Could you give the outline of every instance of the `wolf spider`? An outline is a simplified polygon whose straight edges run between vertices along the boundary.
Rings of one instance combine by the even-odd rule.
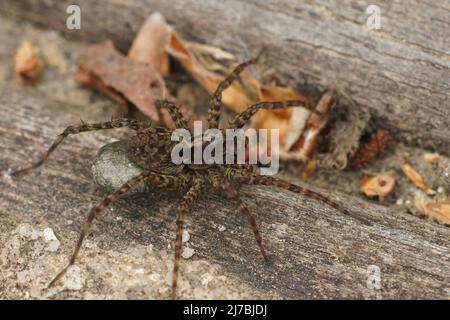
[[[93,222],[100,212],[140,182],[146,182],[157,188],[173,190],[182,190],[184,193],[177,207],[175,250],[172,284],[172,298],[176,297],[177,278],[182,248],[182,235],[185,213],[189,207],[201,194],[203,189],[208,185],[219,191],[223,191],[228,198],[236,202],[241,213],[246,216],[253,232],[262,257],[267,261],[267,257],[257,225],[254,217],[239,195],[238,188],[241,184],[275,186],[316,200],[367,224],[366,220],[352,213],[327,197],[315,192],[274,177],[257,175],[250,165],[175,165],[170,158],[171,150],[174,144],[170,139],[172,131],[164,127],[153,126],[134,119],[123,118],[100,123],[69,126],[60,134],[39,161],[26,168],[13,172],[12,176],[21,176],[42,165],[53,151],[61,144],[66,137],[83,132],[126,127],[138,132],[128,140],[127,152],[130,159],[143,169],[142,173],[132,178],[117,190],[109,194],[100,202],[91,209],[80,233],[78,241],[66,267],[62,269],[50,283],[49,287],[56,283],[75,262],[85,237],[91,228]],[[251,59],[237,66],[218,86],[210,101],[207,123],[209,128],[218,128],[221,107],[222,92],[234,82],[245,68],[257,59]],[[238,115],[230,123],[230,128],[242,128],[246,123],[259,109],[275,109],[302,105],[306,106],[314,112],[314,108],[307,106],[307,102],[303,100],[286,100],[288,101],[265,102],[254,104]],[[187,122],[175,104],[166,100],[157,100],[156,105],[159,111],[162,107],[167,110],[171,116],[176,128],[188,128]]]

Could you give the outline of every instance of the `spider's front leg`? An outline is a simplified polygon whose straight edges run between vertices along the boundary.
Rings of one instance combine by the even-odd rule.
[[[181,112],[178,106],[174,103],[167,100],[156,100],[155,102],[155,106],[159,109],[166,109],[169,113],[177,129],[180,128],[187,129],[188,131],[188,125],[186,120],[184,116]]]
[[[66,272],[69,267],[74,264],[82,245],[84,239],[91,228],[94,220],[100,213],[103,210],[118,199],[132,188],[141,182],[146,181],[158,188],[173,188],[180,187],[185,184],[185,180],[181,178],[173,176],[160,174],[152,172],[143,172],[125,183],[122,187],[106,196],[103,200],[91,209],[82,229],[80,233],[79,238],[72,255],[67,266],[59,272],[55,278],[50,282],[49,287],[55,284]]]
[[[230,86],[233,82],[233,81],[237,79],[239,75],[245,68],[251,64],[255,63],[259,58],[260,54],[257,58],[251,59],[240,64],[219,84],[210,101],[208,115],[208,128],[218,128],[219,121],[222,104],[222,92]]]
[[[306,98],[302,100],[271,101],[266,101],[257,103],[249,107],[245,110],[239,114],[231,121],[230,120],[229,128],[236,128],[234,129],[242,128],[253,115],[260,110],[264,109],[265,110],[286,108],[289,107],[303,107],[308,109],[316,113],[318,112],[313,109],[313,107],[309,105]]]
[[[50,147],[44,154],[39,161],[25,168],[12,172],[11,176],[20,176],[28,173],[32,170],[42,165],[48,159],[51,154],[63,141],[67,136],[89,131],[93,131],[109,129],[115,129],[124,127],[128,127],[134,130],[139,131],[149,126],[144,123],[137,120],[123,118],[125,119],[116,119],[106,122],[97,123],[91,124],[83,124],[76,126],[70,126],[65,129],[56,139]]]

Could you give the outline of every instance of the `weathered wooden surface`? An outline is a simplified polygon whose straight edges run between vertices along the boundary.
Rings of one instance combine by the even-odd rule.
[[[450,229],[433,222],[414,217],[392,207],[388,208],[336,191],[313,188],[343,202],[346,207],[373,221],[373,226],[365,226],[318,203],[271,188],[245,188],[244,200],[256,215],[271,262],[266,266],[260,256],[251,231],[234,206],[219,195],[207,195],[198,201],[187,216],[187,227],[191,236],[187,245],[195,250],[194,257],[182,261],[180,297],[199,298],[196,289],[201,288],[207,297],[215,297],[213,290],[234,290],[234,294],[223,294],[218,297],[308,298],[450,298]],[[49,293],[43,287],[66,261],[89,208],[106,194],[91,181],[91,164],[97,149],[122,133],[99,132],[72,137],[55,153],[45,167],[21,179],[0,178],[0,298],[28,297],[73,298],[149,298],[169,298],[171,281],[163,281],[170,274],[175,224],[173,209],[178,197],[174,193],[157,192],[148,196],[118,201],[95,225],[92,236],[87,239],[78,264],[86,283],[78,290],[62,290],[64,281]],[[79,123],[80,116],[84,121],[97,121],[110,118],[113,109],[107,108],[86,90],[76,88],[69,73],[59,74],[61,63],[48,65],[40,82],[34,89],[14,84],[11,61],[15,49],[23,39],[31,39],[45,51],[52,46],[64,51],[70,68],[83,43],[62,42],[57,35],[8,21],[2,17],[0,21],[0,72],[0,147],[2,151],[0,170],[24,166],[41,154],[55,136],[69,124]],[[4,249],[8,251],[16,228],[24,222],[40,230],[50,226],[62,244],[57,252],[36,251],[38,240],[22,240],[18,259],[4,259]],[[379,266],[381,273],[381,291],[367,288],[369,265]],[[45,270],[35,276],[43,291],[33,295],[31,280],[21,278],[20,271]],[[213,279],[229,279],[211,283],[210,287],[203,284],[203,273],[210,274]],[[210,264],[218,265],[221,270],[212,273]],[[198,261],[208,265],[200,268]]]
[[[274,292],[284,298],[336,298],[340,297],[427,298],[448,297],[450,269],[450,232],[449,228],[340,194],[339,199],[348,207],[373,221],[373,226],[365,226],[318,203],[270,188],[244,188],[245,200],[256,214],[272,262],[266,266],[262,261],[250,230],[237,213],[236,208],[219,195],[207,195],[195,204],[187,218],[187,225],[192,239],[190,245],[196,252],[195,259],[202,258],[217,263],[230,273],[261,292]],[[2,234],[6,234],[12,217],[16,222],[31,221],[43,221],[53,228],[62,242],[63,251],[57,254],[63,258],[72,247],[75,236],[66,237],[79,229],[89,207],[105,194],[95,186],[91,179],[90,165],[96,149],[107,141],[107,134],[98,133],[89,136],[85,135],[69,139],[42,170],[14,181],[4,178],[0,181],[1,218],[5,221]],[[173,206],[177,199],[177,195],[161,192],[150,196],[119,201],[105,217],[96,222],[95,234],[88,242],[98,243],[100,247],[127,253],[128,248],[138,245],[152,245],[158,248],[165,248],[173,241],[175,228]],[[77,122],[77,117],[61,110],[49,108],[46,101],[35,98],[24,99],[22,93],[10,92],[9,97],[1,101],[0,146],[3,151],[1,162],[2,169],[26,165],[31,159],[35,159],[48,143],[66,124]],[[381,290],[371,290],[366,287],[368,265],[377,265],[381,271]],[[89,278],[102,277],[102,273],[90,273]],[[216,225],[225,226],[225,231],[217,231]],[[86,263],[93,256],[80,259]],[[145,256],[141,264],[146,265]],[[68,224],[68,218],[75,223]]]
[[[415,0],[393,2],[388,0],[375,2],[381,8],[381,31],[370,31],[365,27],[368,16],[365,12],[371,1],[324,1],[299,1],[281,0],[257,1],[229,0],[225,1],[167,0],[124,0],[118,1],[104,0],[96,1],[80,0],[76,2],[82,8],[82,30],[67,30],[66,25],[66,7],[74,1],[5,0],[0,3],[0,9],[9,14],[16,15],[44,26],[60,30],[70,37],[98,42],[105,39],[114,39],[116,44],[124,50],[128,48],[135,34],[146,17],[154,11],[162,12],[181,34],[187,38],[219,46],[237,53],[242,57],[254,55],[265,46],[278,78],[296,85],[304,81],[325,85],[336,84],[338,88],[350,94],[359,103],[375,114],[382,125],[398,133],[396,138],[418,145],[435,148],[448,155],[450,142],[450,4],[448,0],[438,2]],[[268,70],[269,66],[265,63],[255,68],[262,72]]]

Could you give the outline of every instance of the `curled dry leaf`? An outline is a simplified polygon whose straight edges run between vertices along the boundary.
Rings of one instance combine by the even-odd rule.
[[[171,35],[169,43],[167,45],[168,52],[190,73],[193,78],[205,88],[211,95],[226,76],[212,70],[217,70],[218,61],[213,63],[205,64],[212,59],[208,58],[198,59],[199,53],[194,54],[189,43],[180,38],[177,33],[173,31]],[[248,95],[248,94],[239,82],[235,82],[223,93],[222,98],[223,103],[231,108],[234,112],[241,112],[247,107],[252,104],[253,100]],[[230,67],[223,68],[224,72],[230,72],[232,68]],[[222,50],[217,49],[219,53]],[[210,54],[214,57],[214,53]]]
[[[120,93],[116,91],[112,88],[107,86],[101,79],[93,75],[88,73],[81,69],[79,69],[75,75],[75,80],[84,86],[88,87],[101,93],[113,100],[124,112],[128,112],[129,110],[127,101]]]
[[[286,159],[291,159],[300,160],[304,162],[310,160],[317,146],[318,135],[325,126],[327,122],[327,114],[332,104],[333,94],[330,90],[322,96],[315,109],[316,113],[312,113],[307,120],[305,128],[301,134],[300,138],[292,145],[288,151],[290,153],[281,153],[282,157]]]
[[[127,56],[128,58],[132,60],[150,64],[160,75],[167,76],[169,73],[169,58],[165,47],[169,40],[173,29],[167,24],[164,18],[160,13],[156,12],[148,18],[140,29],[132,44]]]
[[[104,86],[123,96],[128,101],[132,103],[151,119],[155,121],[159,120],[157,111],[154,105],[155,100],[163,97],[165,89],[162,77],[150,65],[137,62],[127,59],[115,49],[111,41],[106,42],[90,46],[86,55],[81,56],[78,62],[81,72],[86,75],[89,75],[96,79],[94,83],[102,82]],[[84,80],[83,84],[87,84],[87,80]]]
[[[18,77],[24,81],[28,82],[32,82],[36,80],[42,72],[44,64],[42,60],[39,55],[39,49],[31,44],[29,41],[24,41],[17,50],[15,56],[15,72]]]
[[[369,142],[358,149],[353,157],[349,161],[348,168],[353,169],[357,169],[362,167],[368,164],[373,161],[383,153],[389,144],[391,140],[391,136],[387,132],[383,130],[379,130],[374,134],[373,134]]]
[[[374,176],[367,176],[367,175],[363,177],[360,183],[360,192],[364,193],[366,196],[371,197],[377,196],[382,199],[392,192],[395,186],[396,179],[393,172],[387,172],[385,173],[381,173]]]
[[[408,164],[404,164],[401,168],[405,175],[420,189],[430,195],[436,194],[435,193],[435,191],[431,189],[425,184],[424,180],[420,174],[416,171]]]
[[[419,191],[417,191],[414,198],[415,202],[416,209],[420,212],[435,219],[439,222],[443,224],[450,225],[450,198],[445,199],[441,200],[433,200],[429,199],[426,195]]]

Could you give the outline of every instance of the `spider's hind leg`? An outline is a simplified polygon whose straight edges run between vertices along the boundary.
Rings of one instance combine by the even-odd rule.
[[[276,178],[269,176],[259,176],[251,174],[246,176],[245,175],[239,176],[235,176],[235,179],[241,183],[252,185],[259,185],[272,186],[287,190],[292,192],[315,200],[325,204],[335,209],[341,213],[351,217],[367,225],[371,225],[371,222],[365,218],[355,213],[348,210],[338,203],[323,195],[319,193],[302,187],[288,182],[281,179]]]
[[[178,271],[181,258],[182,248],[182,236],[184,225],[184,216],[186,211],[192,202],[196,200],[200,194],[203,186],[202,180],[194,180],[190,188],[185,194],[182,199],[177,208],[177,218],[176,222],[177,226],[175,244],[175,250],[174,265],[172,277],[172,299],[176,299],[176,294]]]
[[[237,201],[240,210],[243,215],[246,216],[254,234],[257,243],[259,247],[261,253],[266,263],[268,260],[262,241],[262,238],[259,231],[254,217],[245,203],[241,199],[238,192],[235,187],[230,184],[230,183],[226,181],[221,184],[221,188],[223,189],[230,199],[233,199]]]
[[[28,173],[32,170],[42,165],[48,159],[51,154],[63,141],[67,136],[89,131],[93,131],[109,129],[115,129],[123,127],[128,127],[135,130],[139,130],[144,129],[147,125],[137,120],[123,118],[125,119],[116,119],[106,122],[90,124],[83,124],[76,126],[70,126],[65,129],[56,139],[50,147],[44,154],[39,161],[25,168],[12,172],[11,176],[20,176]]]

